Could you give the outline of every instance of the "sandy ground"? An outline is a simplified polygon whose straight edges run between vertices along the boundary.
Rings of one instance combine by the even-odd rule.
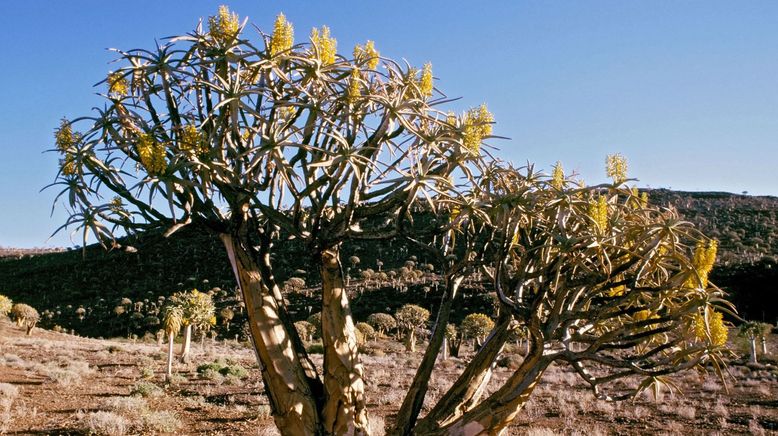
[[[88,434],[90,429],[112,434],[146,434],[277,435],[252,351],[232,341],[195,343],[193,360],[188,364],[176,363],[174,383],[165,383],[166,346],[117,340],[96,340],[38,329],[30,337],[7,320],[0,320],[0,431],[10,434]],[[611,403],[596,400],[574,373],[563,367],[551,367],[516,423],[506,433],[512,435],[701,434],[778,434],[778,370],[768,357],[763,364],[749,366],[736,362],[730,364],[729,394],[712,374],[702,377],[696,372],[681,374],[673,379],[684,389],[684,395],[666,393],[658,402],[647,394],[629,402]],[[372,344],[370,348],[383,350],[373,356],[365,355],[368,406],[375,432],[380,435],[384,423],[391,422],[423,352],[406,354],[398,342],[387,339]],[[456,378],[467,358],[466,352],[463,358],[440,362],[431,380],[427,406],[439,397]],[[225,358],[249,371],[245,378],[197,373],[197,366]],[[499,367],[490,386],[492,391],[511,371]],[[774,334],[770,339],[769,349],[778,350],[778,341]],[[321,364],[320,356],[315,356],[316,363]]]

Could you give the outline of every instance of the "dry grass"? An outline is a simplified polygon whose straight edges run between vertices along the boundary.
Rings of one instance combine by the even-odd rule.
[[[243,434],[276,435],[270,409],[251,350],[237,346],[232,342],[209,345],[202,349],[195,345],[193,360],[188,364],[175,363],[176,377],[169,383],[164,383],[165,349],[153,345],[120,341],[100,341],[41,331],[36,338],[7,339],[0,334],[3,352],[0,356],[0,411],[6,414],[0,422],[8,431],[22,434],[72,429],[107,434]],[[772,432],[778,423],[778,409],[771,400],[778,397],[778,371],[772,366],[750,368],[736,364],[730,368],[735,377],[728,381],[732,394],[727,394],[715,378],[703,379],[694,372],[672,378],[685,389],[685,395],[666,395],[658,402],[651,396],[640,396],[633,401],[611,403],[596,399],[586,385],[566,366],[551,366],[506,435],[546,434],[585,435],[625,434],[760,434]],[[422,355],[422,350],[414,354],[405,353],[401,344],[379,339],[373,346],[383,348],[384,355],[363,356],[372,434],[383,434],[385,425],[391,424]],[[429,382],[429,392],[425,402],[425,410],[452,385],[472,355],[466,352],[460,358],[438,362]],[[250,377],[244,380],[229,376],[217,381],[197,374],[198,365],[214,361],[221,357],[233,359],[250,371]],[[496,367],[486,391],[493,392],[513,373],[510,368]],[[17,389],[16,393],[3,394],[3,385]],[[21,380],[33,380],[35,384],[11,385]],[[313,357],[314,364],[321,368],[321,355]],[[79,395],[59,395],[59,392],[79,392]],[[75,375],[60,377],[58,371]],[[139,396],[125,396],[134,390]],[[71,410],[70,416],[57,410]]]

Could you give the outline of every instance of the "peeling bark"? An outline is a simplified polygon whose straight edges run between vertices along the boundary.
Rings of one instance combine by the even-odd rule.
[[[445,342],[445,334],[453,302],[456,297],[460,285],[464,277],[459,276],[449,280],[441,301],[433,333],[421,362],[398,413],[395,425],[389,434],[400,434],[405,435],[410,434],[411,430],[415,424],[424,402],[425,397],[428,390],[429,381],[441,348]]]
[[[364,395],[364,370],[359,357],[354,325],[344,282],[343,271],[337,247],[321,253],[322,301],[322,337],[324,352],[324,370],[325,400],[322,416],[324,427],[327,434],[340,435],[368,435],[369,428]]]
[[[168,381],[172,375],[172,369],[174,350],[174,333],[168,333],[168,355],[166,375]]]
[[[413,433],[424,434],[451,422],[459,417],[476,404],[491,376],[493,367],[497,357],[502,350],[504,345],[508,338],[511,316],[503,316],[484,345],[474,357],[457,380],[441,398],[429,413],[419,421]]]
[[[186,324],[184,331],[184,337],[181,346],[180,353],[180,357],[179,357],[182,362],[188,362],[190,357],[191,345],[192,330],[193,326],[190,324]]]
[[[412,353],[416,351],[416,347],[415,328],[412,327],[408,332],[406,335],[404,342],[406,351]]]
[[[468,436],[485,435],[500,435],[506,427],[512,423],[517,415],[530,398],[531,394],[550,361],[543,358],[542,347],[533,347],[530,355],[500,389],[487,399],[457,419],[446,426],[423,433],[419,432],[418,435],[464,435]]]
[[[315,393],[321,392],[321,384],[312,366],[302,358],[304,351],[297,348],[297,342],[291,337],[290,328],[284,321],[284,308],[274,292],[263,283],[259,266],[237,238],[226,234],[219,235],[225,246],[245,302],[252,340],[277,427],[285,435],[318,435],[324,433],[319,415],[319,407]]]

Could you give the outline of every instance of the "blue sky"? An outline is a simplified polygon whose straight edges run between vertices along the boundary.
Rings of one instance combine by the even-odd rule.
[[[498,155],[519,164],[530,161],[545,169],[560,159],[566,170],[576,170],[590,183],[604,181],[604,156],[621,151],[630,161],[630,175],[641,179],[637,185],[685,190],[742,192],[778,196],[778,25],[778,1],[526,1],[456,2],[421,1],[365,2],[292,2],[252,0],[226,3],[234,10],[269,33],[276,13],[284,12],[295,25],[297,41],[306,38],[312,26],[329,25],[342,53],[350,53],[354,44],[371,38],[384,56],[406,59],[417,66],[432,61],[437,87],[450,96],[463,97],[453,108],[459,111],[486,101],[496,118],[495,134],[512,138],[492,143],[500,148]],[[52,133],[60,118],[82,115],[101,103],[93,86],[111,69],[109,47],[127,49],[152,47],[155,39],[191,31],[199,18],[214,14],[220,2],[193,1],[155,2],[138,0],[133,2],[81,1],[36,1],[4,3],[0,7],[0,169],[0,246],[72,246],[67,232],[47,238],[67,218],[61,206],[50,216],[55,190],[38,191],[52,181],[57,169],[57,155],[42,152],[52,146]]]

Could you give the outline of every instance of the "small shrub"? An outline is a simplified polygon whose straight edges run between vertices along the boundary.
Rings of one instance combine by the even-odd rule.
[[[11,413],[11,409],[14,402],[19,393],[19,391],[17,387],[11,384],[5,383],[0,383],[0,434],[4,433],[7,429],[7,426],[10,425],[12,418]]]
[[[89,414],[84,418],[83,423],[86,431],[90,434],[105,436],[121,436],[127,434],[129,426],[127,419],[113,412],[98,411]]]
[[[136,384],[131,391],[130,395],[136,395],[147,398],[152,396],[152,398],[162,396],[164,392],[160,387],[155,384],[143,381]]]
[[[179,385],[179,384],[187,382],[188,380],[186,377],[180,374],[176,373],[169,377],[168,382],[172,385]]]
[[[142,397],[132,396],[125,397],[119,396],[106,398],[101,406],[109,411],[123,416],[127,416],[131,417],[136,414],[141,413],[148,408],[146,400]]]
[[[262,405],[257,406],[257,418],[260,419],[270,419],[272,416],[272,410],[270,406],[262,404]]]
[[[202,375],[209,371],[218,373],[226,366],[224,362],[218,360],[216,361],[200,365],[197,368],[197,372]]]
[[[217,371],[211,368],[207,368],[209,369],[206,369],[200,373],[201,378],[209,380],[217,383],[221,383],[223,381],[223,377],[220,372]]]
[[[141,378],[146,379],[151,379],[153,378],[155,373],[153,368],[146,366],[148,367],[145,367],[141,368],[140,372]]]
[[[224,376],[235,377],[239,379],[244,379],[248,377],[248,370],[239,364],[232,364],[234,365],[229,365],[222,368],[219,372]]]
[[[155,411],[147,413],[142,416],[143,427],[146,432],[157,433],[173,433],[182,428],[182,423],[175,413],[170,411]]]

